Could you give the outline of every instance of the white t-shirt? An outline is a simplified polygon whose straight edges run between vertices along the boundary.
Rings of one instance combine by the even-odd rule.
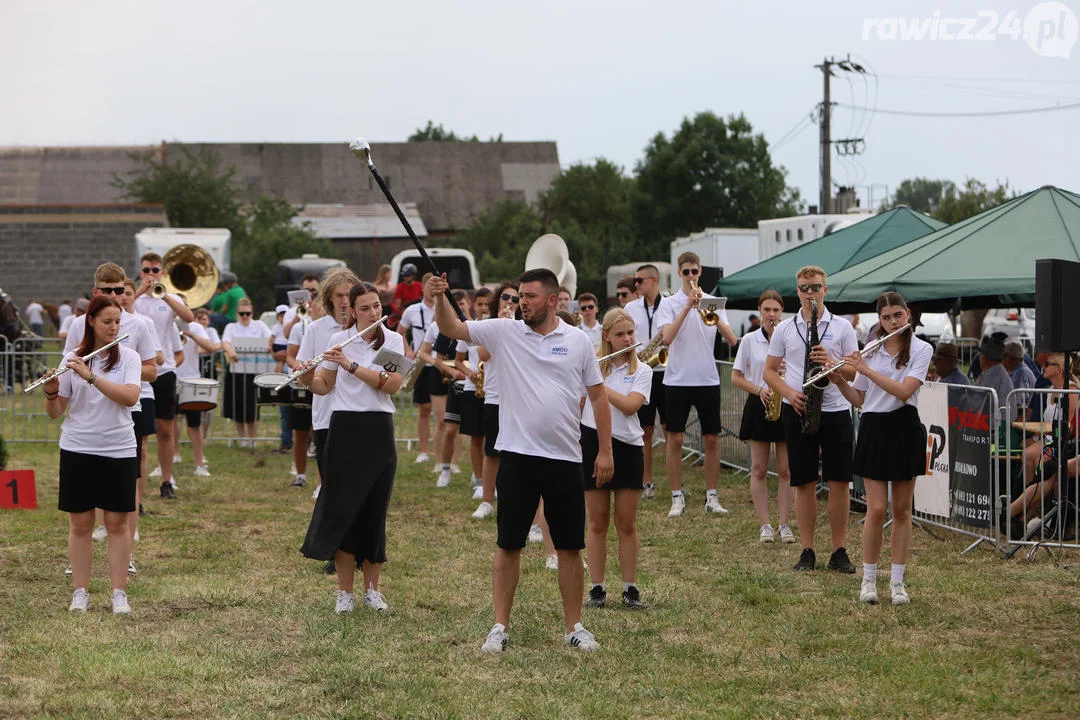
[[[98,388],[89,385],[73,372],[67,372],[60,376],[59,395],[69,399],[58,445],[63,450],[112,458],[131,458],[136,456],[136,445],[132,416],[132,407],[119,405],[106,397]],[[135,351],[121,343],[119,362],[110,372],[104,369],[107,353],[87,361],[89,368],[98,377],[124,385],[139,385],[142,361]],[[66,353],[59,367],[64,367],[75,352]]]
[[[148,316],[125,312],[124,317],[131,317],[136,319],[143,327],[143,331],[146,336],[150,338],[156,355],[158,352],[165,353],[153,323]],[[153,387],[149,381],[142,381],[140,387],[140,399],[154,399],[155,395]],[[135,412],[141,412],[141,409],[136,409]],[[160,365],[155,366],[160,369]]]
[[[309,324],[306,329],[301,331],[302,336],[296,358],[301,362],[311,360],[332,345],[329,338],[343,330],[331,315],[327,315]],[[337,390],[327,395],[312,394],[312,430],[323,430],[328,429],[333,408],[333,398]],[[293,329],[294,336],[302,324],[297,324]]]
[[[284,333],[284,325],[280,322],[276,322],[271,329],[271,333],[273,337],[273,344],[278,345],[288,345],[288,340]]]
[[[42,318],[43,306],[36,302],[32,302],[25,308],[25,313],[30,324],[42,324],[43,322]]]
[[[922,383],[926,377],[933,353],[932,346],[919,338],[912,336],[910,354],[908,363],[899,369],[896,368],[896,356],[890,355],[883,345],[865,359],[867,364],[872,370],[901,383],[908,377],[914,377]],[[917,408],[918,389],[904,402],[884,390],[864,375],[858,373],[851,385],[856,389],[865,392],[862,408],[862,413],[887,413],[898,409],[906,404]]]
[[[70,328],[74,320],[74,315],[70,314],[68,316],[62,319],[58,334],[65,335],[70,332]]]
[[[155,359],[159,349],[156,337],[152,334],[152,328],[147,321],[132,313],[122,312],[120,324],[120,335],[128,334],[129,338],[124,341],[120,346],[133,348],[138,354],[142,362]],[[64,348],[64,353],[73,352],[82,342],[86,327],[86,314],[73,319],[66,338]]]
[[[669,358],[663,383],[667,386],[719,386],[719,378],[714,355],[714,347],[718,326],[706,326],[697,310],[691,310],[687,314],[678,333],[669,348]],[[657,314],[661,327],[671,324],[690,300],[681,288],[677,293],[663,300]],[[728,319],[725,311],[721,309],[718,313],[721,322],[728,325]],[[716,298],[706,294],[702,301]]]
[[[406,330],[414,329],[411,335],[411,343],[414,353],[418,351],[424,339],[428,325],[434,323],[435,311],[434,306],[429,306],[422,300],[409,306],[403,311],[399,325]]]
[[[324,360],[320,365],[321,369],[337,371],[335,391],[326,397],[332,398],[332,411],[377,412],[395,413],[395,407],[392,396],[381,390],[377,390],[336,363]],[[352,342],[343,349],[346,359],[357,363],[363,367],[379,371],[384,368],[373,362],[378,352],[364,338]],[[404,340],[399,334],[383,327],[384,348],[404,355]],[[354,327],[347,330],[338,332],[331,336],[329,345],[334,345],[344,341],[356,334],[359,328]]]
[[[67,319],[73,315],[73,311],[72,306],[66,303],[62,303],[58,308],[57,313],[58,319],[62,325]]]
[[[787,386],[798,392],[803,392],[802,388],[808,338],[808,327],[800,312],[791,318],[783,320],[774,330],[768,353],[771,356],[785,358],[787,369],[783,378]],[[838,361],[858,348],[855,332],[849,322],[831,314],[827,309],[823,309],[818,321],[819,344],[823,346],[834,361]],[[823,394],[822,411],[830,412],[850,409],[850,404],[831,381]]]
[[[661,331],[662,326],[659,321],[659,308],[663,301],[663,296],[658,294],[655,303],[648,303],[644,297],[637,298],[626,305],[624,309],[630,314],[634,321],[636,339],[641,342],[643,347],[649,343],[655,335]],[[666,371],[664,366],[658,365],[651,370],[654,374]]]
[[[470,344],[459,340],[456,345],[456,352],[467,353],[467,361],[472,371],[479,372],[479,346]],[[476,385],[467,374],[464,381],[463,390],[466,392],[475,391]],[[487,363],[485,363],[485,396],[486,394]]]
[[[268,339],[272,336],[270,330],[262,321],[253,319],[246,327],[239,322],[227,323],[221,341],[233,344],[234,340],[239,338]],[[258,359],[254,357],[245,358],[245,354],[237,352],[240,358],[238,362],[232,364],[230,370],[234,373],[257,374],[262,371]],[[268,346],[264,343],[262,347],[269,353]]]
[[[650,401],[652,378],[651,368],[639,360],[635,374],[628,374],[629,362],[614,368],[604,381],[606,386],[616,392],[626,395],[636,392],[642,395],[646,404]],[[610,409],[612,430],[612,437],[628,445],[643,446],[643,433],[637,413],[626,415],[612,405]],[[586,399],[581,419],[581,424],[596,430],[596,423],[591,402]]]
[[[747,381],[759,387],[764,384],[763,373],[770,343],[760,328],[744,335],[739,345],[733,366],[733,370],[739,370]]]
[[[495,446],[497,450],[572,462],[581,462],[580,433],[580,400],[586,388],[603,382],[595,352],[586,336],[561,320],[552,332],[542,336],[519,320],[497,319],[466,322],[471,341],[483,345],[495,357],[502,358],[499,369],[506,374],[500,379],[499,436]]]
[[[587,327],[583,321],[579,328],[580,330],[585,333],[593,344],[594,350],[599,349],[602,338],[602,325],[599,321],[591,328]]]
[[[158,367],[158,376],[175,371],[176,367],[174,352],[180,347],[179,340],[173,338],[178,334],[175,326],[176,314],[164,299],[156,299],[148,294],[143,294],[135,299],[133,306],[134,311],[149,318],[152,322],[163,347],[165,359],[164,364]],[[183,304],[183,300],[177,295],[171,293],[169,297]]]
[[[200,377],[199,353],[201,349],[194,339],[186,337],[183,348],[184,360],[177,368],[176,373],[177,378],[193,378]],[[204,339],[209,340],[208,334],[203,326],[197,322],[189,323],[188,332],[192,335]]]
[[[305,325],[302,321],[294,324],[288,335],[287,345],[291,345],[299,347],[302,343],[305,332]]]

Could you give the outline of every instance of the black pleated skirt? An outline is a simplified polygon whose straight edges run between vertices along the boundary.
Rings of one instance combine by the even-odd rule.
[[[883,481],[908,481],[925,473],[927,458],[927,437],[916,408],[908,404],[901,408],[887,413],[863,413],[860,417],[857,441],[853,463],[853,472],[862,478]]]
[[[780,420],[770,421],[766,419],[766,409],[757,395],[749,395],[744,405],[739,433],[739,438],[744,441],[752,440],[766,442],[785,442],[785,433],[783,424]]]

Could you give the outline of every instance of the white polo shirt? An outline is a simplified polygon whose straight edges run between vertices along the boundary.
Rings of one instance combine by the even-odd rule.
[[[247,326],[237,322],[226,324],[221,341],[232,344],[235,338],[250,338],[267,339],[271,338],[271,331],[262,321],[252,319]],[[230,372],[237,374],[255,374],[260,372],[259,362],[238,352],[239,360],[231,365]],[[269,352],[268,343],[265,352]]]
[[[483,321],[468,321],[466,325],[472,342],[483,345],[495,357],[500,358],[499,409],[499,436],[495,446],[497,450],[572,462],[581,462],[580,433],[580,398],[586,394],[585,389],[603,382],[595,352],[586,335],[560,320],[554,330],[545,336],[535,332],[522,321],[497,318]]]
[[[662,326],[659,322],[659,309],[664,299],[658,292],[655,303],[648,303],[644,297],[637,298],[626,305],[624,309],[630,314],[634,321],[636,339],[641,342],[643,347],[650,342],[655,335],[661,331]],[[653,374],[666,372],[664,366],[658,365],[652,369]]]
[[[469,366],[474,372],[478,372],[479,364],[479,346],[475,345],[470,345],[464,341],[458,340],[456,346],[456,351],[467,354],[467,359]],[[463,390],[466,392],[475,391],[476,385],[467,374],[464,383]],[[485,385],[486,387],[487,369],[487,363],[485,363]]]
[[[764,384],[763,375],[764,368],[770,344],[763,331],[759,328],[744,335],[739,345],[733,366],[733,370],[739,370],[747,381],[759,387]]]
[[[183,348],[184,360],[176,369],[176,375],[178,379],[200,377],[199,346],[194,339],[186,337]],[[192,335],[209,341],[207,330],[198,322],[189,323],[188,332]]]
[[[593,344],[594,350],[599,349],[602,338],[602,325],[599,321],[591,328],[588,327],[582,322],[578,329],[585,333]]]
[[[142,362],[156,359],[156,355],[162,348],[152,322],[144,316],[122,311],[120,325],[120,335],[128,334],[129,338],[121,343],[122,347],[129,347],[136,351]],[[85,332],[86,314],[73,319],[68,335],[65,340],[64,353],[74,352],[82,342]],[[149,382],[142,381],[140,385],[140,398],[154,398],[154,392]]]
[[[122,406],[106,397],[98,388],[89,385],[72,371],[60,376],[59,395],[68,399],[66,415],[61,428],[59,447],[63,450],[112,458],[132,458],[136,456],[136,444],[131,414],[133,406]],[[88,361],[89,368],[96,376],[123,385],[139,385],[142,361],[137,352],[121,343],[119,361],[113,369],[108,371],[104,369],[106,358],[99,356]],[[66,353],[59,367],[64,367],[75,352]]]
[[[636,370],[633,374],[628,374],[629,363],[614,367],[604,382],[608,388],[625,396],[635,392],[643,395],[645,404],[650,401],[652,382],[651,368],[643,362],[638,362]],[[643,433],[637,413],[627,415],[611,405],[610,411],[611,417],[612,437],[628,445],[643,446]],[[581,419],[581,424],[596,430],[596,423],[592,404],[586,399]]]
[[[784,358],[787,369],[783,379],[788,386],[798,392],[803,392],[802,388],[805,362],[807,351],[808,327],[800,312],[793,317],[783,320],[774,330],[768,353],[770,356]],[[819,344],[823,346],[834,361],[838,361],[858,348],[855,332],[850,323],[842,318],[833,315],[827,309],[823,309],[818,321]],[[822,411],[830,412],[850,409],[850,404],[831,381],[823,394]]]
[[[299,362],[305,362],[320,354],[332,345],[330,338],[335,334],[341,332],[342,328],[330,314],[308,324],[307,329],[302,331],[302,336],[296,358]],[[332,413],[334,392],[327,395],[312,394],[312,430],[325,430],[329,428],[330,418]],[[302,325],[297,323],[292,330],[294,335]]]
[[[435,310],[433,305],[428,305],[422,300],[409,306],[403,311],[400,322],[400,326],[407,330],[414,329],[411,335],[411,343],[414,353],[418,351],[424,339],[426,331],[429,325],[434,323]]]
[[[377,390],[336,363],[324,360],[319,367],[329,371],[337,370],[335,391],[326,397],[332,398],[332,411],[375,412],[395,413],[395,407],[392,396],[381,390]],[[342,349],[347,360],[357,362],[360,366],[382,372],[382,366],[373,362],[378,352],[365,339],[358,339]],[[384,345],[388,350],[404,355],[404,340],[399,334],[383,327]],[[355,335],[359,329],[354,326],[346,331],[340,331],[331,336],[329,345],[340,343]]]
[[[178,333],[175,326],[176,314],[163,298],[159,299],[154,298],[148,294],[143,294],[134,300],[133,307],[134,311],[149,318],[153,324],[164,350],[165,362],[157,368],[159,376],[176,370],[174,353],[179,346],[179,342],[174,342],[172,337]],[[183,304],[183,300],[177,295],[172,294],[168,296]]]
[[[908,363],[899,369],[896,366],[896,356],[889,354],[884,347],[880,347],[866,358],[867,365],[873,370],[898,382],[902,382],[909,377],[914,377],[924,383],[933,353],[933,348],[929,343],[912,336]],[[864,375],[857,374],[851,386],[865,393],[862,409],[862,413],[887,413],[901,408],[904,404],[916,407],[920,387],[904,402],[884,390]]]
[[[165,352],[162,346],[161,339],[159,338],[154,325],[148,316],[131,313],[125,313],[124,317],[130,316],[134,318],[143,326],[143,330],[146,336],[150,338],[155,354],[160,353],[164,356]],[[140,385],[140,399],[149,399],[153,400],[155,396],[154,389],[149,381],[142,381]],[[161,365],[155,366],[160,370]],[[141,413],[141,409],[135,411]]]
[[[706,326],[697,310],[690,310],[687,315],[677,335],[669,347],[669,358],[663,383],[667,386],[719,386],[719,378],[714,355],[714,347],[718,326]],[[690,300],[681,288],[677,293],[663,300],[658,312],[660,327],[671,324]],[[729,324],[725,310],[719,310],[720,322]],[[703,295],[703,301],[716,298],[710,295]]]

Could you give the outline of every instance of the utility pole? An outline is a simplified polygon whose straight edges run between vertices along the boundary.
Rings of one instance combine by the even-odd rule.
[[[852,61],[849,54],[846,59],[824,58],[822,64],[813,66],[821,70],[823,75],[823,101],[819,108],[820,144],[820,213],[829,215],[833,210],[832,196],[831,163],[831,153],[834,142],[831,138],[831,118],[830,77],[834,74],[832,68],[836,67],[845,71],[867,74],[867,69]],[[845,154],[859,154],[865,144],[863,138],[847,138],[835,142],[844,144]]]

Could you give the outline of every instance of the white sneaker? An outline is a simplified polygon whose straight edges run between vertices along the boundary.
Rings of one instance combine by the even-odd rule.
[[[648,483],[644,485],[642,492],[642,498],[648,500],[656,498],[656,489],[654,483]]]
[[[453,464],[449,466],[450,473],[453,475],[458,475],[461,471],[459,466],[455,464]]]
[[[310,444],[307,449],[307,458],[315,458],[317,455],[316,448],[314,444]]]
[[[420,452],[417,456],[414,463],[420,463],[429,462],[430,458],[427,452]]]
[[[527,542],[534,543],[543,543],[543,535],[539,525],[535,524],[531,526],[527,539]]]
[[[779,533],[781,542],[788,544],[796,542],[795,536],[789,526],[785,525],[779,525]]]
[[[483,653],[493,654],[502,653],[505,649],[509,642],[509,637],[504,625],[496,623],[489,632],[485,641],[481,647],[480,652]]]
[[[140,537],[138,529],[137,528],[133,536],[133,542],[137,543],[140,541]]]
[[[68,611],[75,611],[86,612],[88,609],[90,596],[88,592],[85,588],[78,588],[74,591],[72,600]]]
[[[72,566],[69,564],[66,568],[64,572],[65,576],[72,576],[73,572]]]
[[[775,535],[771,523],[761,526],[759,538],[760,543],[765,544],[767,543],[772,544],[775,540]]]
[[[108,535],[107,529],[103,526],[99,525],[94,530],[92,534],[92,540],[95,542],[101,542],[107,539]]]
[[[205,477],[211,477],[211,474],[206,464],[203,464],[196,467],[194,471],[194,476]]]
[[[483,498],[483,486],[482,485],[474,487],[472,499],[475,500],[479,500]]]
[[[170,476],[169,482],[174,491],[178,489],[178,485],[176,481],[174,476]]]
[[[436,487],[439,488],[445,488],[449,486],[451,482],[451,474],[449,470],[444,469],[441,472],[437,480]]]
[[[705,513],[722,514],[728,514],[728,510],[721,505],[718,498],[718,495],[711,495],[706,498],[705,509]]]
[[[135,565],[133,556],[132,554],[129,558],[128,574],[132,576],[137,575],[137,569]]]
[[[154,468],[149,474],[149,477],[159,477],[163,474],[160,466]]]
[[[558,558],[557,554],[546,555],[545,564],[545,568],[551,570],[558,570]]]
[[[686,500],[684,496],[672,496],[672,504],[668,514],[668,518],[678,517],[683,515],[685,511]]]
[[[175,454],[173,458],[173,463],[175,464],[180,463],[182,462],[182,458],[179,454]]]
[[[366,607],[379,611],[384,611],[388,610],[388,606],[385,601],[384,596],[373,588],[370,585],[363,598],[363,602]]]
[[[492,504],[485,501],[482,501],[471,517],[477,519],[485,519],[491,516],[494,512],[494,508]]]
[[[871,579],[864,577],[862,581],[860,596],[860,601],[864,603],[873,604],[878,604],[878,595],[876,585],[876,579]]]
[[[335,613],[340,614],[351,612],[354,610],[355,604],[355,598],[354,594],[339,590],[335,607]]]
[[[314,490],[312,494],[312,498],[313,500],[317,500],[319,496],[321,488],[321,484],[314,489]]]
[[[295,475],[297,474],[297,468],[296,466],[295,461],[291,463],[291,466],[288,474]]]
[[[894,606],[899,605],[906,605],[910,603],[910,598],[903,582],[895,583],[890,582],[891,601]]]
[[[131,612],[126,592],[119,589],[114,589],[110,597],[110,602],[113,614],[127,614]]]
[[[565,643],[569,646],[574,647],[582,651],[587,652],[600,649],[600,645],[596,640],[594,635],[583,627],[580,622],[574,625],[573,631],[565,636]]]

